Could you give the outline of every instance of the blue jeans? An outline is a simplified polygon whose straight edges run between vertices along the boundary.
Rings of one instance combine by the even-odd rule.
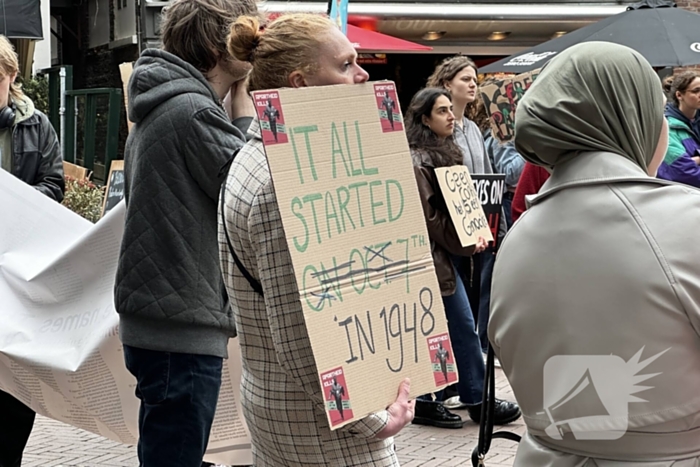
[[[478,335],[477,335],[473,316],[462,278],[456,269],[456,292],[452,295],[442,297],[448,323],[448,328],[459,376],[457,387],[461,402],[469,405],[478,404],[482,401],[485,367]]]
[[[505,217],[507,229],[509,230],[513,224],[512,217],[512,208],[513,194],[509,192],[505,192],[503,199],[502,204]]]
[[[482,253],[480,277],[480,283],[479,306],[477,324],[481,349],[483,353],[487,353],[489,344],[488,337],[488,325],[490,310],[490,300],[493,269],[495,261],[495,255],[490,247]]]
[[[136,395],[141,401],[139,416],[139,437],[137,450],[140,467],[200,467],[208,442],[220,389],[223,359],[219,357],[154,351],[123,345],[126,367],[137,379]]]

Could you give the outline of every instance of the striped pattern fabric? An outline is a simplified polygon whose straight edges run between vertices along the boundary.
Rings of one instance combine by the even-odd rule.
[[[297,286],[260,134],[259,122],[253,121],[249,131],[253,137],[237,155],[230,169],[225,188],[224,209],[226,224],[235,253],[248,271],[263,285],[264,298],[255,293],[235,264],[226,244],[223,221],[219,218],[219,241],[222,271],[235,317],[243,357],[241,390],[244,413],[252,435],[254,461],[256,466],[339,466],[399,466],[392,440],[378,440],[374,436],[386,426],[389,414],[384,410],[334,431],[330,430],[324,410],[325,403],[305,324]]]

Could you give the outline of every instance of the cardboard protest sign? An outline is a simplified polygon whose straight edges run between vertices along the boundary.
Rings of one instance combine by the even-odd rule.
[[[270,122],[268,108],[275,107],[277,121],[284,121],[284,132],[278,127],[276,140],[271,126],[263,131],[263,139],[300,295],[300,299],[324,397],[329,425],[334,429],[383,409],[395,400],[400,382],[406,377],[411,378],[411,397],[443,389],[447,382],[434,376],[433,357],[439,344],[449,355],[453,354],[430,249],[430,244],[403,125],[401,119],[383,117],[379,93],[395,100],[391,111],[400,117],[399,101],[392,96],[393,82],[261,91],[253,93],[260,122]],[[450,365],[453,360],[448,363],[448,382],[457,381],[457,372]],[[445,336],[444,340],[432,341],[436,336]]]
[[[111,164],[110,170],[105,189],[105,191],[102,216],[103,216],[117,205],[125,196],[124,190],[125,190],[124,160],[114,160]]]
[[[503,196],[505,188],[505,174],[475,174],[471,176],[477,195],[486,218],[494,241],[494,248],[498,248],[498,232],[501,221]]]
[[[515,123],[515,113],[518,103],[523,96],[525,92],[532,84],[539,74],[540,70],[520,74],[513,77],[495,81],[480,87],[480,91],[484,104],[486,110],[489,116],[492,132],[495,138],[502,142],[512,141],[514,137]]]
[[[63,164],[64,176],[72,177],[77,180],[87,179],[88,174],[88,170],[85,168],[69,162],[63,160]]]
[[[494,239],[487,219],[482,208],[479,197],[467,167],[462,164],[449,167],[443,167],[435,169],[439,185],[452,220],[463,247],[475,245],[482,236],[487,242]]]

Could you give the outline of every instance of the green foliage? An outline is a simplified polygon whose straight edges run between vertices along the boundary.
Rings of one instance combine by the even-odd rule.
[[[49,112],[49,92],[48,77],[44,75],[37,75],[37,76],[27,79],[22,80],[22,91],[33,101],[35,108],[46,114]]]
[[[101,219],[104,192],[103,188],[96,185],[87,179],[83,179],[79,180],[70,176],[65,176],[66,186],[66,191],[62,204],[86,219],[94,223]]]

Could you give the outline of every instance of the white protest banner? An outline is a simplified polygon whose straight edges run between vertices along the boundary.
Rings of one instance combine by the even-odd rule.
[[[390,81],[364,84],[253,92],[274,185],[297,281],[306,324],[327,405],[327,416],[332,430],[386,407],[396,399],[397,388],[404,377],[410,377],[412,397],[439,390],[458,379],[425,222],[394,84]]]
[[[134,396],[135,380],[126,369],[118,336],[118,318],[113,305],[114,280],[124,223],[124,203],[120,203],[95,225],[91,223],[0,169],[0,218],[11,221],[0,222],[0,360],[0,389],[11,394],[40,414],[126,444],[133,444],[137,441],[138,399]],[[249,432],[242,417],[239,397],[241,373],[239,343],[234,340],[229,345],[229,359],[225,362],[221,391],[207,455],[208,461],[230,465],[248,465],[252,463]]]
[[[449,167],[443,167],[435,169],[438,182],[452,220],[463,247],[475,245],[482,236],[487,242],[493,241],[494,238],[483,210],[481,202],[467,167],[462,164]]]

